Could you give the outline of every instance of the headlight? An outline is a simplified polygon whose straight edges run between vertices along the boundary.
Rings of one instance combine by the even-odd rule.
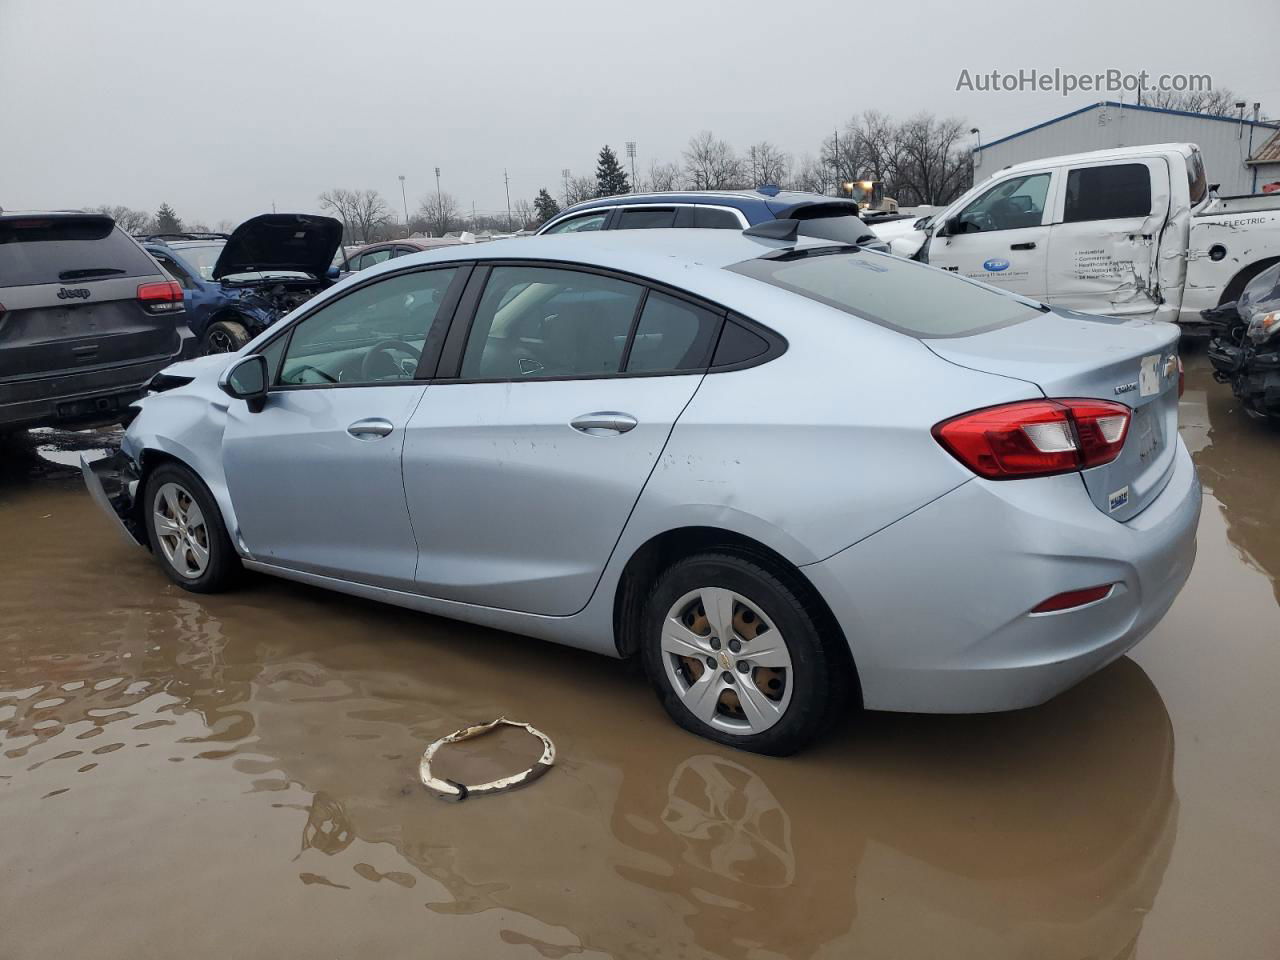
[[[1264,314],[1256,313],[1249,322],[1248,331],[1248,337],[1254,344],[1261,344],[1276,335],[1280,330],[1280,310],[1273,310]]]

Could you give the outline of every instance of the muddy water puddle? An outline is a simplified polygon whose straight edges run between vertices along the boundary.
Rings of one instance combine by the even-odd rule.
[[[1182,415],[1208,490],[1195,574],[1169,616],[1133,653],[1045,707],[1010,715],[961,718],[865,715],[796,759],[757,758],[694,739],[667,722],[639,675],[625,665],[573,651],[261,578],[232,594],[197,598],[169,585],[144,552],[127,547],[84,494],[73,471],[38,452],[0,452],[0,931],[0,957],[278,956],[493,957],[1274,957],[1280,954],[1280,779],[1274,742],[1280,726],[1280,498],[1280,435],[1244,419],[1193,355]],[[428,795],[415,779],[422,748],[452,730],[504,714],[534,723],[557,742],[557,767],[526,790],[451,805]],[[480,778],[512,772],[537,753],[528,735],[512,729],[457,746],[451,773]],[[39,438],[65,451],[101,438]]]

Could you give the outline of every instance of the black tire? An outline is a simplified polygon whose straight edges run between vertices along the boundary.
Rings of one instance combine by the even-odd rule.
[[[149,543],[153,553],[167,576],[178,586],[195,593],[219,593],[231,586],[242,571],[242,566],[228,535],[216,502],[206,486],[194,472],[177,463],[163,463],[150,473],[144,486],[142,509]],[[208,559],[203,571],[194,576],[184,575],[170,558],[157,533],[156,501],[165,485],[175,485],[187,494],[198,507],[203,521],[204,536],[202,545],[207,547]],[[198,529],[193,535],[199,537]]]
[[[201,356],[235,352],[248,343],[250,336],[244,325],[236,320],[220,320],[209,324],[201,338],[200,351]]]
[[[703,737],[747,751],[780,756],[792,754],[814,741],[837,721],[848,704],[853,675],[852,663],[833,624],[820,629],[831,617],[820,609],[811,587],[789,572],[777,575],[767,558],[725,550],[690,556],[673,564],[658,577],[644,606],[640,651],[646,673],[666,711],[680,726]],[[727,589],[751,601],[782,634],[792,663],[784,682],[791,685],[790,698],[780,719],[758,733],[735,733],[702,720],[686,707],[667,670],[668,654],[662,650],[662,633],[668,612],[689,593],[710,587]],[[741,657],[749,656],[751,641],[743,642]],[[723,704],[716,708],[720,717],[728,713]]]

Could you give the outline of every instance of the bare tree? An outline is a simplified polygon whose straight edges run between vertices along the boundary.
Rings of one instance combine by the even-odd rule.
[[[822,160],[806,154],[801,160],[796,168],[790,183],[794,189],[822,194],[827,194],[834,186],[833,172],[831,166]]]
[[[596,198],[598,186],[594,175],[569,177],[567,190],[566,205],[570,206],[587,200]]]
[[[378,191],[370,189],[360,190],[335,189],[320,194],[319,201],[321,207],[334,213],[343,222],[345,238],[352,242],[370,242],[392,218],[389,207]]]
[[[646,189],[657,192],[671,191],[677,189],[679,185],[681,173],[679,165],[674,163],[661,163],[655,160],[650,163],[646,185]]]
[[[227,219],[220,219],[215,225],[215,231],[217,232],[230,234],[235,229],[236,225],[234,222]]]
[[[690,139],[684,153],[686,179],[690,188],[696,190],[731,189],[740,186],[742,178],[740,164],[732,148],[727,142],[718,139],[709,131],[703,131]]]
[[[138,234],[147,230],[151,222],[151,216],[148,212],[137,210],[121,205],[104,205],[89,209],[90,212],[103,214],[111,217],[127,234]]]
[[[539,217],[532,202],[523,198],[516,201],[512,208],[515,221],[519,229],[531,229],[540,222]]]
[[[791,156],[764,139],[748,148],[744,165],[746,169],[750,186],[757,187],[767,185],[780,186],[789,179],[791,164]]]
[[[963,121],[954,118],[941,120],[928,113],[921,113],[902,123],[899,133],[902,167],[897,172],[895,185],[896,199],[905,204],[945,204],[960,194],[972,182],[972,169],[969,151],[965,149],[963,137],[968,128]]]
[[[1227,88],[1216,90],[1177,92],[1171,91],[1142,91],[1139,102],[1142,105],[1224,117],[1239,117],[1239,112],[1235,104],[1246,99]]]
[[[417,215],[426,225],[429,232],[435,236],[442,236],[461,224],[457,204],[453,196],[447,193],[430,193],[424,197],[418,208]]]

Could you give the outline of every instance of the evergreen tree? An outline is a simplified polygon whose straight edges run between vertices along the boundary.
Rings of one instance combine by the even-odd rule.
[[[547,222],[560,211],[560,206],[545,187],[540,189],[533,205],[537,215],[537,223],[542,224]]]
[[[182,224],[173,208],[165,202],[156,213],[154,225],[154,232],[159,234],[174,233],[182,232]]]
[[[602,197],[628,193],[630,189],[628,176],[619,163],[617,157],[607,144],[600,150],[597,166],[596,176],[597,184],[597,195]]]

